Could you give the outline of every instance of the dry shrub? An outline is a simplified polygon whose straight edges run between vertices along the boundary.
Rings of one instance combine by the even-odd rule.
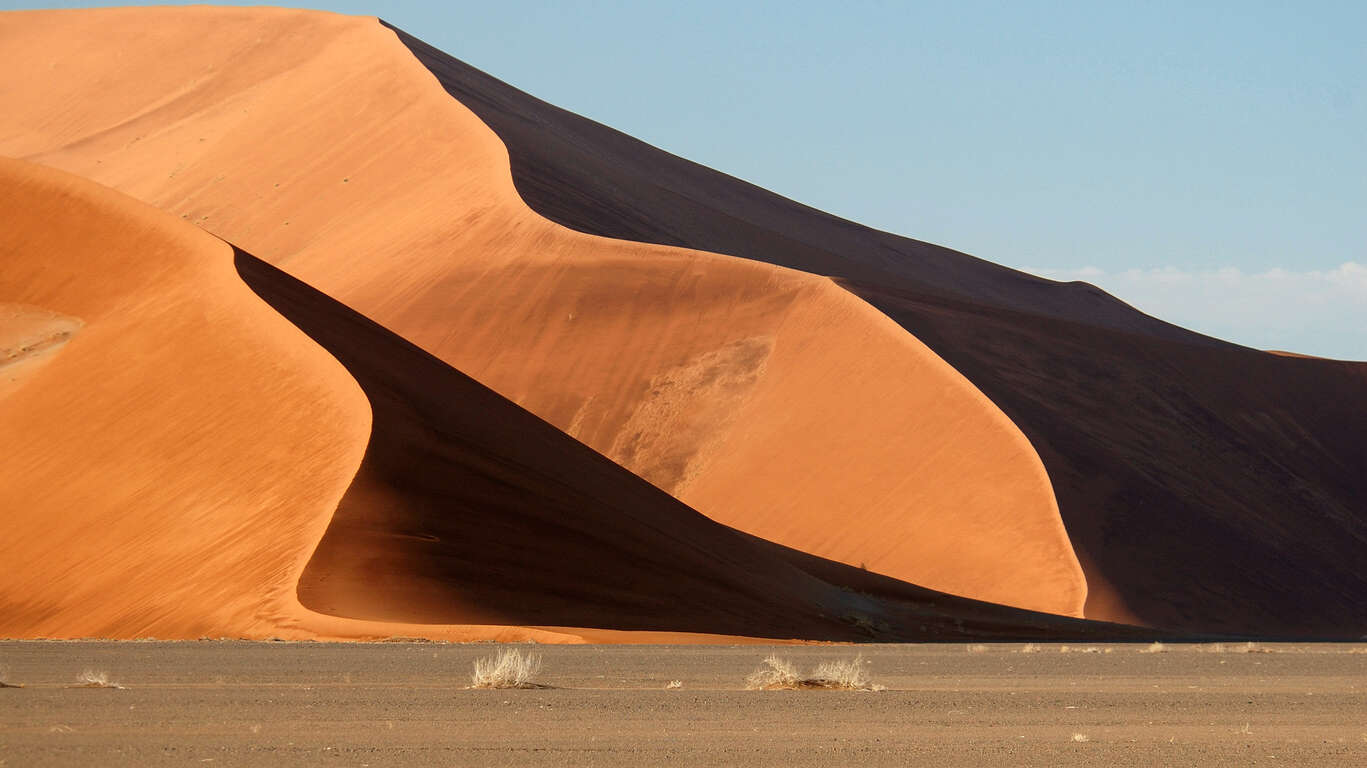
[[[1166,647],[1162,642],[1154,641],[1152,644],[1145,648],[1140,650],[1141,653],[1148,653],[1153,654],[1166,652]]]
[[[822,663],[806,676],[801,675],[790,661],[771,655],[762,661],[762,666],[746,678],[746,688],[752,690],[832,689],[849,690],[885,690],[883,686],[871,683],[868,678],[862,657],[853,659]]]
[[[755,690],[793,689],[800,687],[801,677],[796,668],[790,661],[771,655],[764,659],[761,666],[746,678],[746,689]]]
[[[1041,647],[1039,645],[1032,643],[1027,643],[1020,649],[1020,653],[1037,653],[1041,651]]]
[[[77,676],[77,684],[72,687],[89,688],[98,688],[123,689],[123,686],[110,680],[107,672],[87,669]]]
[[[10,671],[8,665],[0,665],[0,688],[24,688],[23,684],[12,682],[9,676]]]
[[[1072,736],[1072,741],[1080,743],[1089,742],[1090,738],[1086,734],[1080,733],[1074,733]]]
[[[988,646],[981,644],[972,644],[966,646],[965,650],[969,653],[982,653],[988,650]]]
[[[541,658],[538,654],[530,653],[525,655],[517,648],[500,649],[493,657],[482,658],[475,661],[471,687],[479,689],[521,689],[546,687],[532,681],[541,668]]]
[[[683,688],[683,682],[680,680],[671,680],[666,684],[665,689],[668,690],[675,690]]]

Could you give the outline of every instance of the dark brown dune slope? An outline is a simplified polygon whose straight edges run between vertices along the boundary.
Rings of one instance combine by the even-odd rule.
[[[1150,318],[1089,285],[1042,280],[946,249],[882,233],[824,214],[672,155],[528,96],[398,31],[400,38],[451,93],[493,129],[508,147],[517,188],[532,209],[566,226],[595,234],[703,249],[834,276],[918,337],[965,375],[1021,427],[1043,458],[1089,586],[1087,616],[1177,629],[1299,636],[1346,636],[1367,631],[1367,439],[1367,364],[1278,357],[1217,341]]]
[[[1134,639],[1146,634],[1129,628],[1035,613],[944,595],[764,542],[713,522],[502,397],[371,321],[288,275],[238,250],[236,262],[240,276],[263,299],[336,357],[358,381],[373,407],[372,433],[361,467],[299,583],[302,604],[325,614],[385,621],[443,624],[502,624],[680,631],[769,637],[837,640],[1060,637]]]
[[[750,258],[818,274],[882,284],[911,285],[935,294],[972,296],[975,300],[1103,326],[1207,343],[1215,341],[1140,313],[1091,285],[1079,282],[1063,284],[1029,275],[940,246],[880,232],[791,201],[743,181],[667,153],[624,134],[534,98],[391,26],[399,37],[450,93],[479,116],[508,145],[516,186],[529,205],[540,214],[567,227],[597,235],[694,248]]]

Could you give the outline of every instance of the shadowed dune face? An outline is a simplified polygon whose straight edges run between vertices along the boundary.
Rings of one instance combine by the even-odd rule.
[[[1089,618],[1133,616],[1142,623],[1217,631],[1355,637],[1367,628],[1361,609],[1367,590],[1367,561],[1360,555],[1367,538],[1367,453],[1362,450],[1367,421],[1360,404],[1367,395],[1367,364],[1281,357],[1229,345],[1215,349],[1147,339],[1074,324],[864,288],[860,292],[936,347],[989,393],[1036,441],[1058,489],[1060,503],[1089,575]]]
[[[98,185],[30,164],[0,158],[0,347],[29,355],[0,368],[0,434],[3,438],[0,556],[7,570],[0,584],[0,637],[196,637],[207,632],[256,637],[285,632],[301,613],[294,596],[295,582],[360,460],[370,422],[363,394],[340,366],[251,293],[234,274],[229,247],[192,227]],[[9,378],[12,369],[25,366],[24,375]]]
[[[581,636],[595,638],[597,628],[836,640],[1040,636],[1127,637],[1128,629],[1041,615],[939,594],[782,547],[717,524],[495,393],[333,300],[251,256],[238,252],[237,267],[246,284],[342,362],[365,391],[373,408],[373,428],[363,463],[299,583],[302,604],[323,614],[408,625],[406,632],[430,631],[410,624],[507,624],[570,627]]]
[[[400,32],[402,39],[450,92],[495,131],[509,149],[516,186],[531,208],[564,225],[587,233],[702,249],[833,276],[935,350],[1001,406],[1040,451],[1089,582],[1088,617],[1194,630],[1335,636],[1367,630],[1367,560],[1360,556],[1367,534],[1367,408],[1367,365],[1282,358],[1214,341],[1143,315],[1088,284],[1043,281],[946,249],[875,231],[832,217],[673,156],[522,93]]]
[[[306,285],[248,255],[238,253],[238,271],[252,289],[334,355],[357,379],[373,405],[373,428],[364,461],[301,580],[298,593],[305,606],[325,614],[391,622],[542,625],[842,639],[859,638],[856,628],[837,619],[853,596],[813,578],[728,529],[706,518],[488,389]]]
[[[139,197],[240,245],[356,309],[642,476],[715,520],[795,548],[947,592],[1062,614],[1078,614],[1087,589],[1057,511],[1048,479],[1031,445],[992,403],[915,338],[825,278],[696,251],[607,240],[565,230],[528,211],[511,183],[505,147],[473,114],[448,96],[391,33],[372,20],[279,10],[140,9],[65,13],[23,13],[0,16],[0,38],[12,62],[0,81],[27,108],[0,120],[0,150],[81,173]]]

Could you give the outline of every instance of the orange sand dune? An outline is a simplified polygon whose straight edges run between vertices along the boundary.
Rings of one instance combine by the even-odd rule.
[[[772,544],[715,523],[481,385],[319,292],[252,257],[238,253],[238,270],[248,285],[344,364],[365,391],[373,408],[373,429],[362,465],[299,584],[302,603],[324,614],[390,622],[466,622],[479,625],[528,625],[569,637],[611,642],[716,641],[721,635],[826,640],[1079,637],[1135,638],[1136,630],[1024,611],[947,596]],[[479,626],[446,627],[431,625],[403,627],[406,634],[478,637]]]
[[[296,580],[360,460],[370,426],[364,395],[342,367],[251,293],[235,274],[227,245],[163,213],[86,181],[10,159],[0,159],[0,338],[53,339],[42,365],[0,391],[0,428],[5,454],[0,466],[0,562],[0,636],[197,636],[205,633],[264,636],[300,612],[294,593]]]
[[[897,325],[824,277],[696,251],[619,242],[571,232],[528,211],[512,184],[505,147],[483,123],[449,96],[393,35],[373,20],[292,11],[184,8],[17,13],[0,16],[0,88],[17,108],[0,117],[0,153],[23,156],[96,179],[182,217],[273,262],[431,352],[718,521],[798,549],[943,591],[1063,614],[1079,615],[1087,590],[1039,458],[1018,429],[970,383]]]
[[[1282,358],[1220,342],[1146,316],[1089,284],[1050,282],[924,242],[875,231],[819,212],[665,152],[533,98],[400,32],[402,39],[452,94],[495,130],[509,149],[516,185],[529,205],[549,218],[583,232],[709,250],[832,276],[931,347],[1000,406],[1040,452],[1089,584],[1086,616],[1191,630],[1356,638],[1367,630],[1367,559],[1362,556],[1367,529],[1367,364]]]
[[[25,303],[7,306],[0,338],[28,340],[18,350],[47,350],[48,361],[0,398],[0,422],[9,452],[0,474],[6,506],[0,554],[11,567],[0,581],[0,636],[196,637],[201,636],[372,638],[399,635],[465,640],[681,642],[793,637],[825,640],[1012,637],[1133,638],[1134,631],[941,595],[779,547],[717,524],[382,328],[258,260],[232,249],[184,223],[91,182],[18,161],[0,160],[0,256],[9,267],[0,294]],[[337,356],[332,358],[249,293],[238,277]]]

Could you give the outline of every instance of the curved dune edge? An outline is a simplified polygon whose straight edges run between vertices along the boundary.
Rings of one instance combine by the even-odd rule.
[[[1354,544],[1367,536],[1367,454],[1361,450],[1367,411],[1360,408],[1367,365],[1309,360],[1287,360],[1231,345],[1149,317],[1085,282],[1054,283],[941,247],[841,220],[671,154],[530,96],[396,29],[396,34],[451,95],[465,103],[501,137],[511,154],[515,182],[532,208],[576,230],[617,238],[696,248],[831,276],[930,346],[997,404],[1032,441],[1049,472],[1070,538],[1088,579],[1087,617],[1174,629],[1325,638],[1354,638],[1366,630],[1367,564]]]
[[[718,524],[398,336],[276,268],[239,251],[234,262],[248,286],[346,367],[371,400],[373,428],[364,460],[298,585],[302,603],[321,613],[406,622],[351,625],[351,632],[471,638],[471,627],[441,626],[456,617],[480,624],[486,638],[638,643],[808,641],[1088,638],[1137,639],[1144,631],[1025,611],[941,594],[777,545]]]
[[[556,643],[609,642],[762,642],[755,638],[674,632],[625,632],[567,627],[421,624],[365,621],[318,614],[298,604],[296,584],[353,475],[370,432],[370,408],[355,382],[341,365],[254,295],[232,269],[232,248],[203,232],[110,189],[48,168],[0,157],[0,297],[24,300],[0,308],[0,338],[25,347],[65,332],[68,349],[0,395],[0,432],[6,435],[6,460],[0,468],[6,510],[0,556],[9,567],[0,584],[0,637],[378,639],[400,636],[445,640]],[[87,319],[78,337],[69,336],[80,321],[35,305],[56,306]]]
[[[571,232],[530,212],[513,187],[505,146],[374,20],[287,11],[195,8],[16,13],[0,18],[0,35],[13,61],[6,84],[20,104],[0,149],[88,176],[168,210],[273,261],[416,343],[721,522],[797,548],[946,592],[1061,614],[1080,615],[1087,590],[1039,457],[1014,425],[962,376],[884,316],[824,278],[712,254],[609,240]],[[145,47],[123,50],[120,28],[161,30]]]
[[[361,457],[369,427],[369,411],[362,393],[341,367],[251,293],[232,270],[230,248],[202,232],[109,189],[50,169],[0,157],[0,299],[83,319],[85,326],[42,366],[0,398],[0,434],[5,435],[6,458],[0,465],[5,511],[0,549],[7,576],[0,580],[0,636],[194,637],[211,631],[255,637],[299,614],[294,585]]]

